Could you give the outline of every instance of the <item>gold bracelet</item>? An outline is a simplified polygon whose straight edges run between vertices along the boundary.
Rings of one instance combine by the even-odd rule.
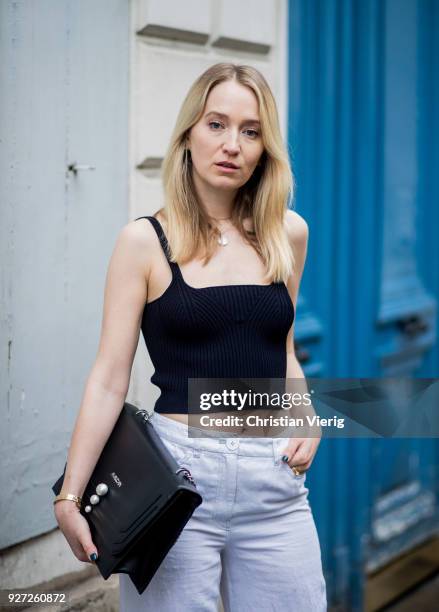
[[[53,503],[55,504],[60,501],[63,500],[67,500],[74,501],[79,510],[81,508],[82,498],[78,496],[69,493],[65,494],[59,493],[55,498]]]

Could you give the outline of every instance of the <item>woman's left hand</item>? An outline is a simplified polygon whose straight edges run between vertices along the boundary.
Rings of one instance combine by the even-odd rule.
[[[290,438],[287,444],[284,448],[281,453],[282,460],[287,462],[291,469],[295,468],[302,473],[309,469],[319,446],[321,438],[310,438]],[[283,458],[286,455],[287,459]]]

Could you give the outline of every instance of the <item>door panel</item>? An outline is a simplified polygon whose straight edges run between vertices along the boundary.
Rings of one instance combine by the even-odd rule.
[[[295,209],[306,218],[310,229],[308,255],[297,308],[296,334],[301,352],[308,357],[302,364],[307,377],[436,377],[439,370],[437,331],[439,280],[439,243],[435,235],[439,220],[437,177],[438,159],[438,36],[439,12],[437,3],[417,0],[329,0],[289,0],[289,148],[296,181]],[[438,445],[436,439],[339,439],[323,439],[307,480],[320,538],[330,601],[361,610],[363,585],[367,570],[375,569],[438,530]]]
[[[128,3],[123,0],[67,1],[39,0],[37,11],[34,2],[0,2],[1,43],[0,86],[3,95],[0,116],[3,145],[1,149],[1,192],[2,308],[1,327],[2,345],[0,371],[5,426],[1,428],[0,456],[2,471],[0,511],[2,518],[1,549],[54,528],[56,523],[53,515],[51,486],[62,471],[73,425],[79,408],[86,377],[95,357],[99,339],[106,268],[118,232],[128,218],[128,146]],[[96,167],[75,172],[67,170],[72,163]]]

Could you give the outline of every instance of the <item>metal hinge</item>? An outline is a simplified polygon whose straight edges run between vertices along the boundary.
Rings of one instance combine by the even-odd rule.
[[[193,484],[196,488],[196,484],[192,476],[190,471],[187,468],[181,467],[174,473],[178,474],[182,472],[183,473],[183,477]]]
[[[145,422],[149,420],[150,416],[150,415],[147,410],[143,409],[139,409],[136,411],[136,415],[139,414],[141,414],[143,419]]]

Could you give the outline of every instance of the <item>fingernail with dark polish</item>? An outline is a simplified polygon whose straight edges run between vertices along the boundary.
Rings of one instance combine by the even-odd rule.
[[[282,457],[282,461],[285,462],[289,461],[288,460],[288,456],[287,455],[283,455]]]
[[[89,557],[91,561],[96,561],[96,560],[98,557],[96,553],[94,553],[90,554],[90,557]]]

